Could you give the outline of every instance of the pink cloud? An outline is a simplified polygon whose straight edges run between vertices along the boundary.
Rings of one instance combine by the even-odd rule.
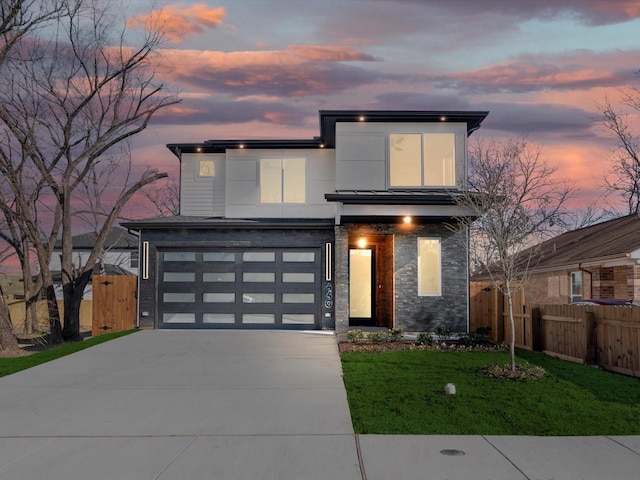
[[[153,10],[147,14],[132,18],[128,20],[127,26],[131,28],[143,28],[147,26],[153,26],[160,29],[171,42],[178,43],[193,35],[203,33],[209,29],[213,29],[224,23],[224,18],[226,15],[226,11],[224,7],[215,8],[211,8],[205,4],[194,4],[190,6],[184,6],[181,4],[176,4],[168,5],[158,10]]]
[[[508,61],[471,71],[442,75],[436,75],[432,77],[438,87],[445,88],[454,88],[470,93],[520,93],[540,91],[551,89],[556,90],[587,89],[599,87],[618,87],[628,84],[633,77],[636,67],[638,51],[606,53],[595,53],[588,51],[572,51],[556,55],[523,55]]]
[[[168,49],[159,52],[165,65],[180,65],[180,69],[167,69],[161,73],[168,80],[212,91],[224,92],[249,96],[257,95],[266,96],[297,96],[340,91],[375,81],[374,75],[346,62],[371,62],[377,59],[352,47],[329,45],[291,45],[282,50],[246,51],[232,52]]]

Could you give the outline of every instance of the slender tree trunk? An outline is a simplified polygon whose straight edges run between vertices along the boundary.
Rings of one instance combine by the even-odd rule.
[[[506,290],[506,294],[508,302],[508,309],[510,324],[510,367],[512,371],[515,371],[515,324],[514,320],[513,307],[512,292],[510,284],[507,281]]]

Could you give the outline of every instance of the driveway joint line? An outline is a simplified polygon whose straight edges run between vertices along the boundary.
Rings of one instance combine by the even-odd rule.
[[[605,436],[604,438],[606,438],[611,441],[637,455],[640,455],[640,452],[639,452],[628,446],[624,444],[609,436]]]
[[[367,476],[365,467],[362,453],[361,448],[359,436],[358,434],[354,434],[355,443],[358,462],[361,474],[361,476],[362,480],[367,480]]]
[[[164,467],[155,478],[154,480],[158,480],[167,470],[179,457],[183,455],[186,450],[200,437],[196,436]]]
[[[486,436],[482,435],[480,436],[490,445],[518,471],[522,474],[522,476],[528,480],[532,480],[530,477],[525,474],[523,470],[522,470],[509,458],[498,448],[486,437]]]

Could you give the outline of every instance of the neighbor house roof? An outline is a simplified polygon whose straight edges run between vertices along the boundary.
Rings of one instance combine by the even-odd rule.
[[[586,267],[597,265],[608,265],[640,262],[640,215],[632,214],[571,231],[550,239],[532,248],[540,249],[541,255],[536,265],[529,270],[532,272],[550,271]],[[488,274],[482,273],[473,274],[473,280],[482,280],[488,278]],[[529,249],[519,254],[524,258],[528,258]]]
[[[320,136],[309,140],[303,139],[257,139],[207,140],[201,143],[175,143],[165,145],[179,158],[182,153],[223,153],[228,149],[244,148],[249,149],[302,149],[335,148],[335,126],[337,122],[374,122],[395,123],[399,122],[414,123],[466,123],[468,135],[479,128],[482,122],[489,112],[485,111],[425,111],[421,110],[413,111],[373,110],[321,110],[319,114],[320,118]]]
[[[541,243],[543,255],[535,270],[589,263],[599,263],[619,259],[635,259],[640,260],[640,215],[633,214],[568,232]]]
[[[138,246],[138,238],[124,229],[115,226],[108,232],[105,244],[105,248],[119,250],[137,250]],[[88,232],[77,235],[72,238],[74,250],[91,250],[93,247],[97,238],[97,232]],[[56,248],[61,248],[61,242],[59,239],[56,243]]]

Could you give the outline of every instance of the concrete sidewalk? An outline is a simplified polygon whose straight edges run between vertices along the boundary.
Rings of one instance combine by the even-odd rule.
[[[142,331],[14,375],[0,379],[0,480],[148,479],[273,479],[284,480],[323,479],[357,480],[420,479],[634,479],[640,477],[640,437],[567,437],[397,436],[353,435],[335,336],[318,332],[185,331]]]

